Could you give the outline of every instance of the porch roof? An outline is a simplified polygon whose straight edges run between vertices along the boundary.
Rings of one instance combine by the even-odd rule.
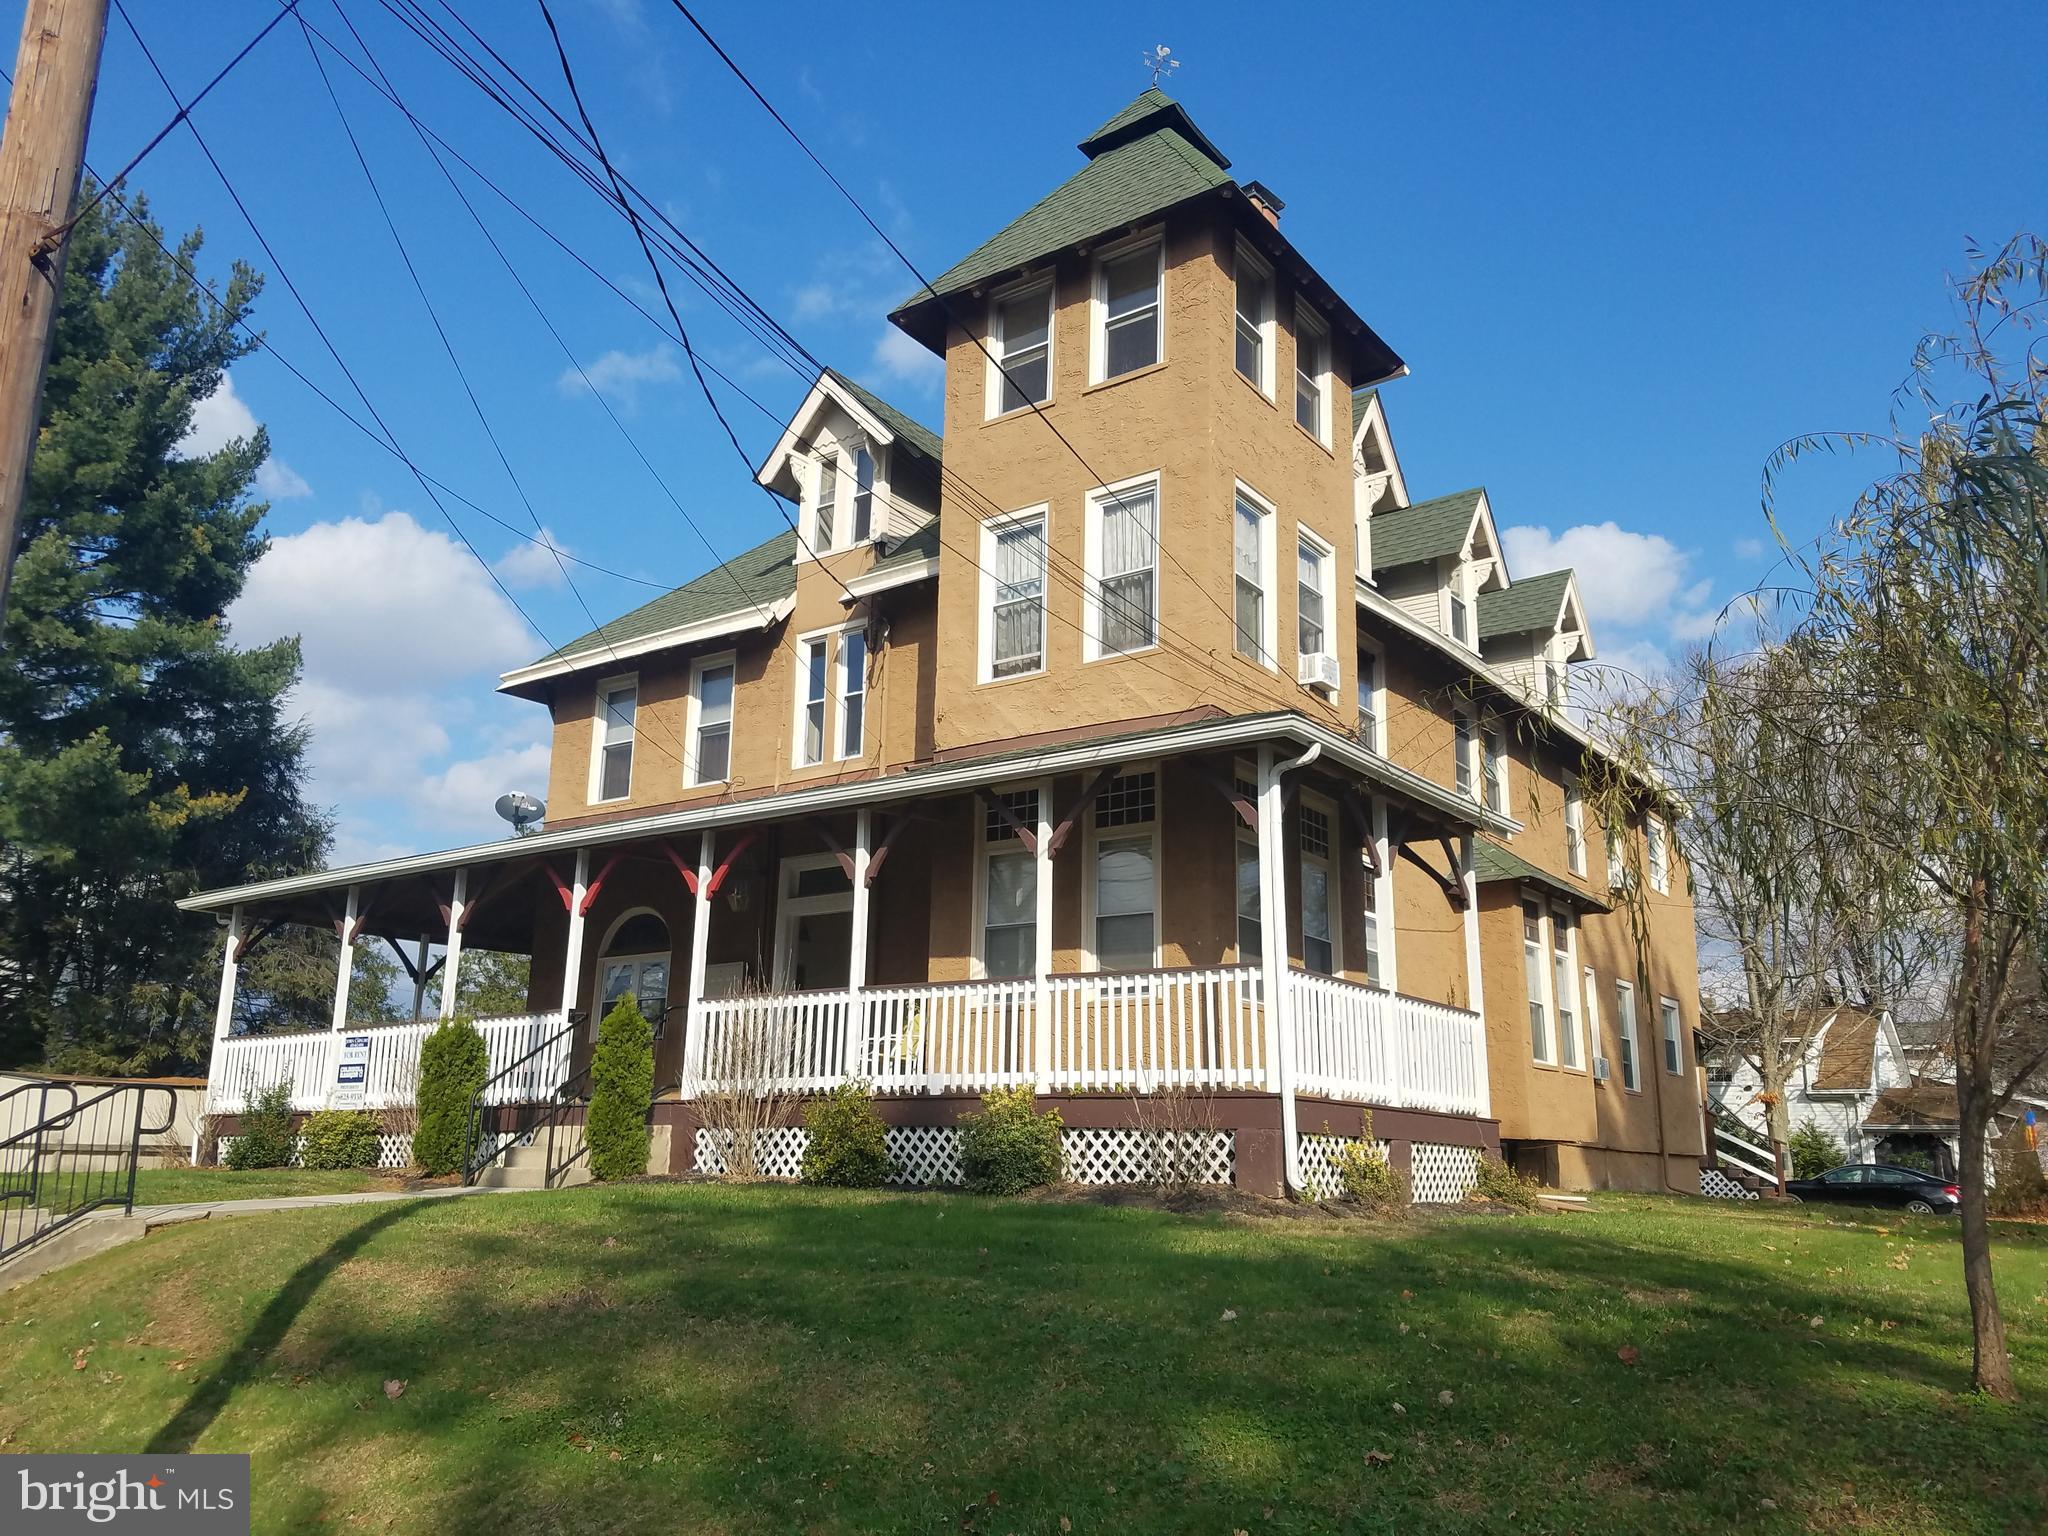
[[[540,875],[540,860],[548,854],[853,808],[969,790],[1001,780],[1082,771],[1114,762],[1248,747],[1281,740],[1317,749],[1320,759],[1356,772],[1434,813],[1453,826],[1513,836],[1523,825],[1364,749],[1348,737],[1291,711],[1221,718],[921,764],[899,772],[750,797],[724,797],[701,804],[463,847],[198,892],[179,901],[181,910],[222,912],[236,906],[304,898],[313,912],[324,910],[320,896],[349,886],[404,879],[431,903],[424,877],[461,868],[527,865],[519,879]]]
[[[1607,912],[1612,910],[1611,904],[1584,888],[1550,873],[1487,838],[1475,841],[1473,864],[1478,883],[1513,882],[1535,885],[1565,899],[1586,911]]]

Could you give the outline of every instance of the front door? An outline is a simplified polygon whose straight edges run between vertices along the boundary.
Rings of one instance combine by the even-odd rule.
[[[852,885],[836,855],[801,855],[785,859],[780,873],[775,984],[784,989],[844,988],[849,984],[852,935]]]

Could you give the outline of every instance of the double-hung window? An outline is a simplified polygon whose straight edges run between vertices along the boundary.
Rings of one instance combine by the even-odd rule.
[[[1608,885],[1617,891],[1626,884],[1627,870],[1621,832],[1615,824],[1609,823],[1604,830]]]
[[[1564,827],[1567,862],[1569,872],[1582,877],[1587,874],[1583,795],[1578,778],[1567,776],[1565,780]]]
[[[1305,969],[1322,974],[1334,974],[1337,961],[1336,925],[1334,918],[1334,885],[1332,874],[1333,817],[1328,810],[1303,800],[1299,813],[1303,962]]]
[[[985,525],[982,532],[983,678],[988,681],[1040,672],[1045,664],[1045,613],[1047,558],[1047,512],[1042,507]]]
[[[1093,652],[1096,657],[1145,650],[1157,643],[1158,490],[1154,481],[1114,491],[1101,490],[1090,497],[1091,606],[1093,610]]]
[[[1546,1000],[1545,951],[1542,907],[1532,899],[1522,903],[1524,935],[1525,979],[1529,1016],[1532,1054],[1539,1062],[1551,1062],[1553,1058]]]
[[[1239,655],[1263,664],[1271,664],[1271,648],[1268,638],[1269,609],[1266,576],[1272,525],[1271,513],[1240,487],[1235,498],[1233,567],[1234,583],[1235,650]]]
[[[1633,985],[1619,979],[1615,985],[1615,994],[1621,1075],[1624,1087],[1630,1091],[1640,1091],[1640,1055]]]
[[[1003,792],[999,797],[1009,818],[990,807],[985,814],[982,943],[981,957],[984,974],[992,978],[1033,975],[1036,965],[1037,859],[1015,835],[1015,822],[1035,829],[1040,809],[1037,790]]]
[[[1238,373],[1270,398],[1272,391],[1272,376],[1274,289],[1271,269],[1240,241],[1235,257],[1235,363]]]
[[[1330,652],[1328,632],[1328,574],[1332,558],[1327,545],[1303,531],[1297,539],[1298,625],[1298,650],[1303,657],[1319,656]]]
[[[1238,961],[1241,965],[1256,962],[1262,957],[1261,898],[1262,893],[1258,843],[1254,837],[1240,833],[1235,842],[1235,905]],[[1248,794],[1250,787],[1239,782],[1239,792]]]
[[[1646,828],[1648,873],[1652,889],[1660,894],[1668,894],[1670,887],[1670,868],[1667,826],[1661,817],[1653,815],[1647,819]]]
[[[1489,810],[1505,815],[1508,801],[1507,768],[1508,761],[1504,730],[1497,720],[1489,719],[1484,726],[1482,741],[1484,802]]]
[[[865,628],[855,628],[841,632],[839,660],[840,686],[840,708],[836,756],[841,759],[858,757],[864,754],[864,720],[868,648]]]
[[[1454,781],[1456,792],[1466,797],[1475,799],[1477,794],[1475,760],[1477,753],[1477,739],[1472,714],[1464,708],[1453,708],[1454,745]]]
[[[794,761],[797,767],[816,766],[828,758],[842,760],[863,754],[867,656],[865,628],[857,627],[799,638],[798,654]]]
[[[691,720],[686,769],[689,783],[696,786],[726,782],[731,772],[735,661],[729,656],[700,659],[692,670],[690,715]]]
[[[1152,771],[1119,775],[1099,795],[1094,810],[1093,959],[1098,970],[1145,970],[1157,964],[1157,897],[1156,776]]]
[[[1357,740],[1369,750],[1384,756],[1384,732],[1385,718],[1383,697],[1382,660],[1379,651],[1361,646],[1358,658],[1358,711]]]
[[[636,731],[637,680],[629,679],[601,686],[597,696],[597,754],[591,798],[593,803],[626,798],[630,793],[632,764]]]
[[[1553,983],[1558,1030],[1559,1058],[1565,1068],[1576,1069],[1582,1067],[1576,1003],[1577,969],[1573,952],[1571,916],[1561,909],[1554,909],[1552,915]]]
[[[1319,442],[1328,445],[1328,393],[1326,382],[1329,366],[1327,328],[1304,306],[1296,304],[1296,323],[1295,413],[1297,424]]]
[[[812,525],[811,549],[813,553],[827,553],[835,547],[838,487],[838,465],[836,455],[820,459],[817,465]]]
[[[1462,645],[1471,646],[1470,606],[1465,594],[1465,575],[1462,567],[1453,578],[1448,591],[1449,619],[1451,637]]]
[[[1050,397],[1050,365],[1053,288],[1047,281],[996,299],[991,327],[995,365],[991,370],[991,416],[1042,404]]]
[[[1155,240],[1139,248],[1101,261],[1097,270],[1097,307],[1099,329],[1096,344],[1098,382],[1110,380],[1154,365],[1161,357],[1163,245]]]
[[[828,702],[828,679],[830,658],[829,635],[803,640],[800,645],[798,749],[797,760],[799,766],[814,765],[823,761],[826,749]]]
[[[1362,968],[1369,984],[1376,986],[1384,985],[1381,946],[1379,880],[1370,864],[1361,859],[1361,880],[1363,892],[1363,923],[1364,955]]]
[[[872,535],[874,491],[876,475],[876,464],[871,451],[864,445],[857,448],[854,455],[854,469],[855,489],[853,500],[852,537],[855,544],[867,542]]]
[[[1672,1075],[1680,1075],[1683,1071],[1683,1049],[1680,1005],[1673,998],[1661,997],[1659,1001],[1660,1024],[1665,1072]]]

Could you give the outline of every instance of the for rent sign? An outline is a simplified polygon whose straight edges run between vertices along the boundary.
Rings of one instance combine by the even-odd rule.
[[[11,1536],[69,1536],[79,1532],[147,1533],[151,1536],[246,1536],[249,1531],[250,1458],[246,1455],[39,1455],[0,1457],[0,1530]]]

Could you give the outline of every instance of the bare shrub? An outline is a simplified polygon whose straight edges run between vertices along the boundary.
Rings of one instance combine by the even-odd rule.
[[[1146,1184],[1164,1191],[1184,1190],[1203,1182],[1218,1125],[1214,1095],[1179,1085],[1160,1086],[1148,1093],[1143,1081],[1132,1093],[1133,1112],[1144,1150]]]
[[[788,1004],[771,1001],[767,987],[751,982],[731,995],[752,1000],[754,1005],[720,1013],[714,1033],[706,1033],[695,1091],[699,1117],[728,1178],[757,1178],[762,1134],[786,1124],[800,1095],[791,1086],[798,1072],[798,1030]]]

